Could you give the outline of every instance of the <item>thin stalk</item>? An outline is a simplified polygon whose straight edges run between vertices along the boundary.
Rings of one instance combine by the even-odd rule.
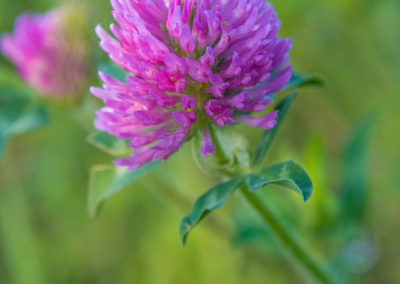
[[[153,193],[159,198],[160,192],[166,198],[174,204],[174,208],[179,208],[178,212],[179,211],[187,212],[192,206],[192,202],[190,198],[188,198],[177,190],[178,186],[175,184],[171,184],[169,179],[163,178],[159,180],[157,178],[158,175],[155,175],[145,183],[149,189],[153,189]],[[222,222],[216,218],[212,218],[215,216],[210,215],[207,219],[205,226],[210,232],[214,233],[215,236],[224,241],[229,240],[232,234],[232,230]],[[247,247],[246,250],[247,255],[247,259],[258,265],[263,268],[265,267],[265,255],[259,250],[253,247]],[[154,190],[156,187],[161,189],[159,190]],[[160,188],[159,185],[164,185]],[[190,186],[189,184],[186,186]]]
[[[246,186],[241,188],[241,192],[244,197],[253,208],[260,216],[265,223],[275,234],[278,239],[290,252],[300,265],[306,269],[310,276],[324,284],[330,284],[337,283],[332,277],[315,258],[313,254],[305,248],[303,244],[299,240],[282,221],[277,214],[267,203],[263,201],[254,193],[250,192]]]

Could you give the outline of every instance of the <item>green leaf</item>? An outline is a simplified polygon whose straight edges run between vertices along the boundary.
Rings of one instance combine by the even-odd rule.
[[[320,78],[315,76],[309,76],[294,72],[290,80],[288,86],[287,84],[286,89],[295,88],[297,88],[309,86],[322,86],[324,85],[324,81]]]
[[[342,214],[346,221],[353,221],[358,223],[362,221],[364,215],[367,196],[368,168],[369,154],[368,149],[369,139],[373,125],[376,120],[376,116],[370,115],[358,124],[346,145],[343,157],[343,179],[341,187],[341,194]]]
[[[256,191],[266,185],[273,184],[296,191],[301,195],[304,201],[307,201],[310,197],[312,193],[313,189],[312,181],[308,175],[302,167],[293,161],[288,161],[286,162],[278,163],[270,166],[262,170],[259,175],[253,174],[247,176],[246,181],[249,187],[250,191]]]
[[[281,126],[284,119],[294,100],[297,96],[297,92],[293,92],[293,93],[279,103],[275,109],[280,111],[277,118],[277,124],[273,129],[265,131],[264,132],[260,140],[259,144],[255,153],[254,161],[254,165],[257,166],[261,164],[264,160],[267,153],[276,134]]]
[[[7,141],[10,137],[35,129],[49,123],[49,116],[45,107],[42,103],[35,101],[27,95],[23,94],[17,90],[2,86],[0,90],[0,158]]]
[[[159,164],[161,160],[157,160],[147,164],[136,170],[130,171],[125,168],[121,168],[109,165],[98,165],[91,168],[90,174],[89,185],[88,208],[90,215],[93,217],[97,215],[102,204],[106,200],[119,191],[139,178],[144,174]]]
[[[217,185],[212,188],[197,199],[190,213],[182,219],[180,226],[180,238],[183,245],[185,245],[189,233],[206,215],[215,210],[221,207],[228,198],[244,180],[244,177],[240,176],[228,181]]]
[[[95,132],[90,135],[87,138],[88,143],[113,156],[120,156],[128,154],[131,150],[131,149],[128,144],[129,144],[129,140],[120,139],[116,137],[105,132]]]

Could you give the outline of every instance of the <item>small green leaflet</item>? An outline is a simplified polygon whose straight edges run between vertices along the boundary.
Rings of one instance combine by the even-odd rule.
[[[90,135],[87,138],[88,143],[113,156],[121,156],[129,154],[131,150],[129,146],[129,141],[127,140],[120,139],[116,137],[105,132],[95,132]]]
[[[311,196],[313,189],[313,185],[311,179],[302,167],[293,161],[288,161],[275,164],[265,168],[258,175],[254,174],[249,175],[246,179],[246,181],[249,187],[250,191],[256,191],[266,185],[273,184],[296,191],[301,195],[304,201],[307,201]]]
[[[275,109],[280,111],[277,118],[277,124],[273,129],[265,131],[264,132],[261,138],[257,149],[255,153],[254,160],[254,165],[257,166],[261,164],[264,160],[267,153],[276,134],[280,128],[284,119],[294,100],[297,96],[297,92],[293,92],[293,93],[279,103]]]
[[[125,168],[120,168],[110,165],[99,165],[91,167],[89,185],[88,208],[90,215],[93,217],[97,215],[103,202],[122,189],[136,180],[159,164],[161,160],[157,160],[147,164],[136,170],[130,171]]]
[[[240,185],[243,182],[244,178],[243,176],[238,176],[229,181],[218,184],[202,195],[197,199],[189,215],[186,216],[182,219],[180,227],[180,238],[183,245],[186,243],[189,232],[208,214],[212,211],[216,210],[221,207],[224,203],[229,197]]]

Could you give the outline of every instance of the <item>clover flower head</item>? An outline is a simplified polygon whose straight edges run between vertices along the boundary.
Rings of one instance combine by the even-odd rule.
[[[23,79],[34,89],[42,94],[55,97],[75,95],[82,91],[85,82],[87,70],[86,58],[87,52],[85,44],[71,37],[65,22],[66,15],[65,10],[60,8],[43,14],[37,14],[25,13],[19,16],[16,20],[14,30],[12,34],[8,34],[0,37],[0,51],[13,62]]]
[[[110,0],[114,9],[112,13],[119,25],[111,24],[110,29],[115,37],[109,34],[100,26],[96,26],[96,31],[101,40],[100,45],[109,55],[112,60],[131,74],[122,82],[102,72],[98,73],[103,83],[103,88],[92,87],[91,92],[104,101],[105,107],[98,111],[95,124],[98,129],[108,132],[122,139],[129,139],[133,152],[132,156],[117,160],[116,164],[134,169],[149,161],[161,158],[165,160],[199,129],[202,133],[202,152],[204,156],[208,153],[214,153],[214,146],[208,125],[214,123],[221,126],[240,122],[265,129],[273,128],[276,122],[277,112],[272,112],[265,115],[253,116],[251,112],[261,112],[272,100],[269,95],[285,87],[291,77],[292,67],[288,65],[289,57],[288,53],[292,44],[290,39],[278,37],[280,22],[271,4],[263,0]]]

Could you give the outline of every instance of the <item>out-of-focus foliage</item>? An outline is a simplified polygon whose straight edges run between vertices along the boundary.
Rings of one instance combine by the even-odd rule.
[[[38,100],[33,92],[23,85],[22,81],[15,77],[15,73],[2,69],[0,69],[0,159],[2,156],[5,148],[9,139],[14,136],[47,124],[49,123],[49,119],[47,111],[43,103]]]
[[[90,171],[88,203],[89,214],[94,217],[99,210],[99,208],[105,200],[109,198],[123,188],[131,184],[147,172],[152,169],[160,163],[160,159],[147,164],[135,170],[129,170],[125,168],[119,168],[114,166],[102,165],[93,166]]]
[[[190,211],[191,205],[199,195],[219,182],[200,171],[193,159],[189,143],[178,153],[107,202],[98,218],[92,221],[86,209],[90,166],[110,163],[113,158],[87,143],[86,138],[93,130],[91,126],[83,128],[76,114],[66,106],[55,104],[50,107],[51,124],[11,138],[0,163],[0,283],[279,283],[301,283],[305,278],[285,260],[267,230],[259,228],[258,220],[240,200],[231,199],[213,216],[200,224],[184,249],[175,233],[182,215]],[[324,79],[326,87],[304,89],[287,115],[265,162],[271,163],[292,158],[304,166],[314,183],[314,193],[306,205],[290,191],[270,189],[263,191],[264,198],[275,204],[286,220],[308,244],[352,283],[396,283],[400,282],[399,205],[400,137],[399,132],[400,78],[400,39],[398,29],[400,25],[400,3],[396,0],[369,1],[284,0],[272,1],[282,20],[282,35],[294,38],[294,48],[291,54],[295,69],[307,74],[314,74]],[[58,0],[0,0],[0,33],[11,31],[15,17],[23,11],[43,12],[60,4]],[[92,31],[97,21],[107,26],[111,18],[109,1],[87,0]],[[7,82],[18,81],[17,73],[8,61],[0,56],[0,70],[7,70]],[[238,127],[255,149],[261,132],[244,126]],[[107,61],[105,54],[94,45],[94,56],[98,65]],[[376,118],[372,128],[368,130],[368,125],[357,127],[362,119],[372,115]],[[88,40],[97,45],[96,36],[91,31]],[[348,190],[358,193],[345,197]]]
[[[346,145],[343,157],[342,182],[340,195],[341,195],[340,203],[342,208],[342,215],[346,222],[354,222],[355,224],[359,224],[363,222],[366,208],[367,196],[367,188],[369,161],[369,154],[368,150],[370,134],[375,120],[375,115],[371,114],[365,119],[355,129],[349,140],[348,145]]]
[[[89,143],[101,150],[113,156],[117,156],[129,155],[131,149],[128,144],[128,140],[119,139],[114,136],[109,134],[105,132],[96,131],[92,133],[87,137],[88,144]]]

